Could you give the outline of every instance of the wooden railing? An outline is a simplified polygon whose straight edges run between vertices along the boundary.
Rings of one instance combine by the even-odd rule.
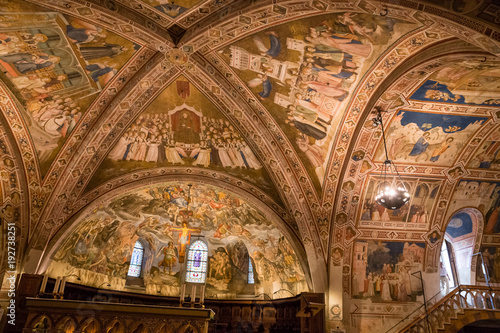
[[[63,295],[39,294],[42,276],[23,274],[18,289],[20,291],[16,301],[16,327],[8,326],[3,332],[0,326],[0,332],[11,333],[20,333],[23,326],[26,333],[42,326],[49,326],[47,333],[60,332],[85,333],[89,332],[106,333],[116,325],[123,325],[127,332],[143,332],[135,327],[141,323],[155,329],[150,332],[173,333],[182,332],[187,326],[180,323],[166,325],[170,319],[167,315],[179,310],[179,297],[169,297],[100,289],[71,283],[67,283]],[[240,332],[291,333],[298,332],[323,333],[325,318],[324,309],[312,317],[296,317],[297,313],[311,303],[324,304],[324,293],[303,293],[292,297],[276,299],[264,295],[243,299],[205,299],[205,311],[211,310],[214,314],[212,319],[208,323],[208,333],[235,333]],[[118,314],[127,312],[131,308],[140,310],[136,312],[145,311],[162,312],[158,323],[155,313],[134,316],[141,320],[116,323],[114,318]],[[47,290],[54,290],[55,279],[48,279]],[[92,304],[99,304],[98,312]],[[162,329],[167,326],[176,330]],[[163,326],[154,326],[160,322]],[[88,325],[95,325],[84,330]],[[73,311],[69,305],[76,307]]]
[[[465,309],[484,310],[490,311],[493,310],[500,310],[500,288],[491,288],[484,286],[461,285],[428,308],[427,312],[420,314],[410,323],[398,332],[413,333],[436,332],[460,314],[463,314]]]

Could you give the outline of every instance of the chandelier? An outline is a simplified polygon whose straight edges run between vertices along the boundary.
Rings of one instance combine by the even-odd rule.
[[[386,159],[382,166],[382,174],[383,176],[381,184],[381,188],[375,197],[375,201],[380,205],[388,209],[393,210],[399,209],[409,201],[410,196],[401,178],[393,161],[389,159],[387,149],[383,123],[381,114],[382,110],[378,107],[375,108],[377,115],[372,119],[374,126],[381,125],[382,134]]]

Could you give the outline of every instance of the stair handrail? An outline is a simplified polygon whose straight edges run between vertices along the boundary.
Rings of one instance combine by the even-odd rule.
[[[440,292],[446,288],[443,288],[425,302],[423,303],[414,310],[409,314],[385,332],[388,333],[392,330],[410,317],[416,312],[424,307],[425,307],[431,303],[431,301],[439,295],[442,293]],[[440,300],[431,307],[431,308],[427,310],[426,314],[430,313],[434,308],[434,305],[438,304],[439,303],[448,296],[452,294],[454,294],[455,291],[461,287],[459,286],[454,289],[447,295]],[[413,321],[410,323],[413,324],[416,320],[418,318],[413,318]],[[421,319],[422,314],[418,319],[421,320]]]
[[[435,310],[455,296],[458,293],[459,297],[462,291],[471,290],[475,289],[476,290],[489,290],[491,295],[493,289],[491,286],[471,285],[460,285],[454,289],[448,294],[446,295],[427,310],[427,312],[423,313],[417,317],[414,318],[412,322],[411,322],[398,332],[405,332],[417,323],[425,318]],[[406,320],[407,316],[397,324],[390,329],[387,333],[402,322],[404,320]],[[425,304],[421,304],[415,311],[411,312],[413,313],[420,308]],[[437,296],[437,294],[433,296],[433,298]]]

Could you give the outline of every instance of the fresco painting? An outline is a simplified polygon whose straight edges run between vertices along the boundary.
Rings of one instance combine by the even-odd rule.
[[[488,119],[487,117],[460,116],[456,115],[436,113],[419,112],[400,110],[391,120],[386,131],[389,158],[397,162],[414,163],[447,166],[452,166],[456,158],[466,142],[473,136]],[[377,150],[376,159],[380,161],[386,160],[382,141]]]
[[[417,26],[395,19],[358,13],[342,13],[304,19],[284,25],[277,26],[244,39],[220,51],[222,55],[239,76],[255,94],[256,98],[271,112],[298,152],[317,186],[323,181],[325,157],[335,129],[359,79],[376,58],[380,49],[387,46],[398,37]]]
[[[500,283],[500,249],[498,246],[488,245],[489,246],[482,245],[480,251],[482,254],[485,266],[486,266],[489,282],[496,283]],[[478,280],[484,282],[485,280],[485,275],[482,266],[481,260],[477,260],[476,276]]]
[[[430,222],[429,217],[432,211],[440,186],[440,181],[428,179],[402,179],[410,195],[410,201],[399,209],[393,210],[389,210],[376,203],[375,197],[382,187],[386,184],[378,177],[369,180],[364,199],[361,216],[361,221],[386,222],[408,222],[425,225]]]
[[[464,207],[476,207],[484,216],[484,234],[496,234],[500,233],[500,182],[483,182],[472,180],[462,180],[458,184],[453,197],[449,205],[448,211],[453,212]]]
[[[494,131],[489,138],[480,145],[473,159],[469,162],[468,166],[472,168],[476,168],[494,170],[500,170],[500,131]]]
[[[271,189],[271,181],[260,162],[246,142],[233,126],[213,104],[197,89],[183,77],[181,76],[161,93],[158,97],[130,126],[114,146],[90,183],[91,188],[111,178],[133,170],[164,166],[190,166],[207,168],[227,172],[258,185],[267,191]]]
[[[416,296],[422,293],[421,286],[417,278],[413,277],[411,274],[423,269],[423,264],[425,248],[425,243],[391,242],[359,241],[355,243],[354,252],[352,282],[351,292],[354,299],[369,299],[373,302],[392,302],[397,301],[401,302],[416,301]]]
[[[201,0],[143,0],[141,1],[153,7],[160,12],[169,16],[175,18],[182,14],[189,9],[201,2]]]
[[[119,36],[84,21],[57,13],[46,12],[25,2],[15,1],[6,6],[1,6],[3,10],[10,10],[15,13],[2,13],[3,20],[0,26],[0,79],[18,99],[39,157],[42,173],[46,172],[53,158],[80,120],[90,104],[104,87],[137,50],[139,46]]]
[[[239,197],[227,191],[208,185],[194,185],[190,188],[185,183],[169,183],[148,187],[124,194],[101,206],[82,218],[78,225],[56,252],[48,272],[53,276],[77,274],[85,285],[96,286],[108,281],[114,289],[123,290],[126,286],[126,277],[134,244],[139,240],[144,248],[142,276],[146,293],[174,296],[179,295],[179,282],[184,271],[185,255],[194,239],[206,240],[208,246],[207,296],[245,294],[271,293],[283,288],[296,293],[307,290],[304,274],[294,250],[277,227],[258,210]],[[251,260],[255,284],[248,285],[249,264]],[[191,198],[188,210],[188,198]]]
[[[433,74],[411,95],[411,99],[422,101],[439,102],[458,104],[487,105],[500,105],[500,63],[497,61],[484,61],[484,58],[473,58],[460,62],[453,62]]]

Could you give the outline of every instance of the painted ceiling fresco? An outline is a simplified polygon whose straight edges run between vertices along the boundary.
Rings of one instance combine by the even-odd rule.
[[[435,288],[442,243],[446,234],[455,239],[471,235],[468,217],[460,215],[465,208],[474,212],[472,233],[480,229],[473,250],[483,252],[495,280],[500,282],[500,59],[499,6],[489,0],[465,2],[456,0],[415,2],[306,0],[209,1],[193,0],[82,1],[0,0],[0,154],[0,217],[19,227],[19,263],[26,273],[50,273],[52,277],[77,274],[85,285],[96,287],[109,281],[114,289],[125,290],[132,249],[138,240],[145,247],[143,293],[177,296],[184,267],[180,257],[194,240],[201,238],[208,243],[208,297],[270,294],[281,288],[293,292],[327,290],[326,319],[329,327],[339,326],[349,332],[374,332],[390,328],[421,302],[421,288],[412,273],[425,271],[425,286]],[[382,107],[389,159],[393,159],[411,196],[409,204],[391,212],[373,200],[384,184],[381,168],[385,159],[381,127],[373,127],[373,106]],[[194,179],[187,225],[183,226],[189,179]],[[269,221],[267,207],[281,219]],[[286,221],[292,231],[286,233],[279,221]],[[248,285],[248,273],[254,273],[255,285]],[[178,48],[171,47],[177,30]]]
[[[143,275],[146,293],[174,296],[179,295],[179,282],[182,274],[181,267],[190,244],[197,239],[203,239],[208,244],[207,295],[272,293],[280,289],[287,289],[295,294],[308,289],[303,270],[293,249],[277,225],[255,207],[231,192],[210,185],[193,185],[190,189],[187,183],[176,182],[154,185],[121,195],[87,214],[76,222],[76,227],[56,253],[48,270],[52,276],[75,274],[81,277],[83,284],[97,287],[108,280],[114,289],[124,289],[133,247],[138,239],[145,244]],[[255,283],[249,291],[247,286],[249,257],[252,263]]]
[[[398,19],[363,14],[342,13],[320,16],[299,20],[289,24],[276,26],[241,40],[222,50],[222,54],[230,65],[272,115],[294,146],[316,184],[323,183],[325,163],[330,147],[330,142],[359,81],[366,71],[382,53],[386,49],[396,40],[418,26]]]
[[[253,183],[272,194],[275,193],[269,176],[242,136],[236,131],[234,127],[214,105],[195,87],[185,78],[181,76],[161,93],[128,128],[111,150],[90,183],[89,188],[94,187],[109,179],[134,170],[166,166],[191,166],[223,171]]]
[[[78,123],[89,106],[113,77],[127,62],[139,48],[139,46],[111,32],[79,19],[46,10],[21,1],[14,1],[1,8],[4,20],[0,29],[1,40],[0,61],[0,79],[10,90],[17,100],[37,151],[42,175],[46,172],[55,156]]]
[[[411,95],[411,99],[423,101],[437,101],[456,104],[489,105],[500,105],[500,61],[488,61],[485,59],[481,61],[476,60],[466,60],[446,66],[433,74]]]
[[[389,125],[386,135],[389,142],[387,147],[389,159],[399,162],[404,162],[414,164],[434,164],[438,165],[451,166],[460,152],[464,147],[466,142],[480,129],[482,124],[490,118],[445,114],[441,113],[419,112],[401,110],[395,114]],[[382,142],[379,146],[376,158],[379,161],[385,161],[385,152]]]

